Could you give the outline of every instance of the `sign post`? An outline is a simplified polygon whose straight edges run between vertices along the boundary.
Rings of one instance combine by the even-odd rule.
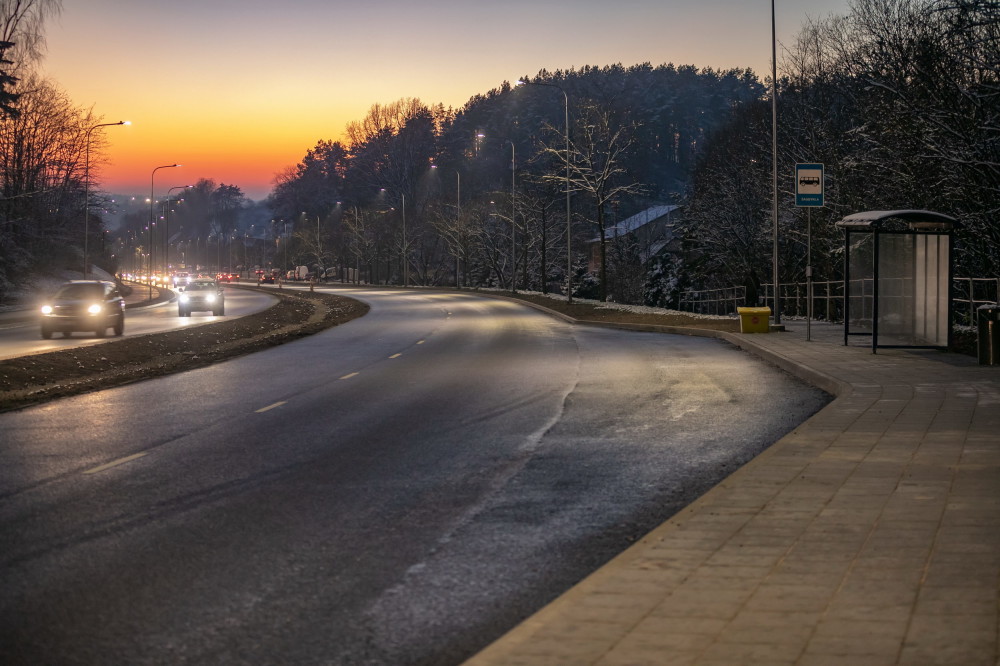
[[[796,206],[807,208],[807,262],[806,269],[807,291],[807,315],[806,340],[811,342],[811,321],[813,317],[813,293],[811,255],[811,207],[824,207],[824,187],[825,183],[824,172],[824,165],[815,163],[798,163],[795,168],[795,188]]]

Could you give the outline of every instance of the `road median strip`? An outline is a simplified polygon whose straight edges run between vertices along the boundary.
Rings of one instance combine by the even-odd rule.
[[[96,345],[36,354],[0,361],[0,411],[19,408],[53,399],[121,385],[149,378],[197,368],[294,340],[349,321],[366,313],[369,306],[344,296],[320,293],[276,293],[271,290],[261,290],[280,299],[276,304],[260,312],[197,327],[123,338]]]

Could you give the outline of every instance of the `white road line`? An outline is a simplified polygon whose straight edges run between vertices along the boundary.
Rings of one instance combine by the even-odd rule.
[[[287,403],[287,401],[280,401],[254,411],[257,413],[263,413],[270,410],[281,406]]]
[[[390,359],[394,359],[399,357],[402,355],[400,352],[389,357]]]
[[[339,378],[343,380],[349,379],[358,375],[360,373],[356,372],[353,372]]]
[[[143,452],[124,457],[85,471],[82,473],[87,474],[95,474],[117,466],[118,466],[147,455],[147,453]]]

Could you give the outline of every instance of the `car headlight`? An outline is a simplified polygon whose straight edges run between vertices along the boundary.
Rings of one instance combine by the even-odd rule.
[[[41,313],[47,315],[52,313],[54,308],[50,305],[43,305],[41,308]]]
[[[102,306],[99,304],[93,304],[88,306],[87,310],[89,314],[94,315],[100,314],[102,311]]]
[[[189,295],[183,293],[179,295],[179,301],[182,302],[187,302],[189,299]]]
[[[216,298],[214,294],[209,294],[206,299],[207,302],[210,303],[214,302]]]

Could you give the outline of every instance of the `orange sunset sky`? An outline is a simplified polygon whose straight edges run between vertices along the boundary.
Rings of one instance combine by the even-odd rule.
[[[157,172],[154,195],[205,178],[239,187],[257,201],[269,194],[275,174],[298,162],[321,139],[340,140],[347,122],[362,119],[371,105],[409,97],[460,108],[469,98],[524,75],[588,65],[667,63],[719,68],[752,67],[762,79],[770,73],[771,5],[767,0],[615,0],[506,0],[502,3],[471,0],[372,0],[348,3],[341,0],[129,0],[63,0],[63,13],[46,24],[47,54],[40,68],[81,107],[92,107],[102,122],[131,121],[131,126],[101,128],[108,143],[100,173],[101,189],[113,193],[149,196],[151,172],[157,166],[181,162],[184,167]],[[847,13],[848,0],[776,0],[778,43],[790,45],[806,18]]]

